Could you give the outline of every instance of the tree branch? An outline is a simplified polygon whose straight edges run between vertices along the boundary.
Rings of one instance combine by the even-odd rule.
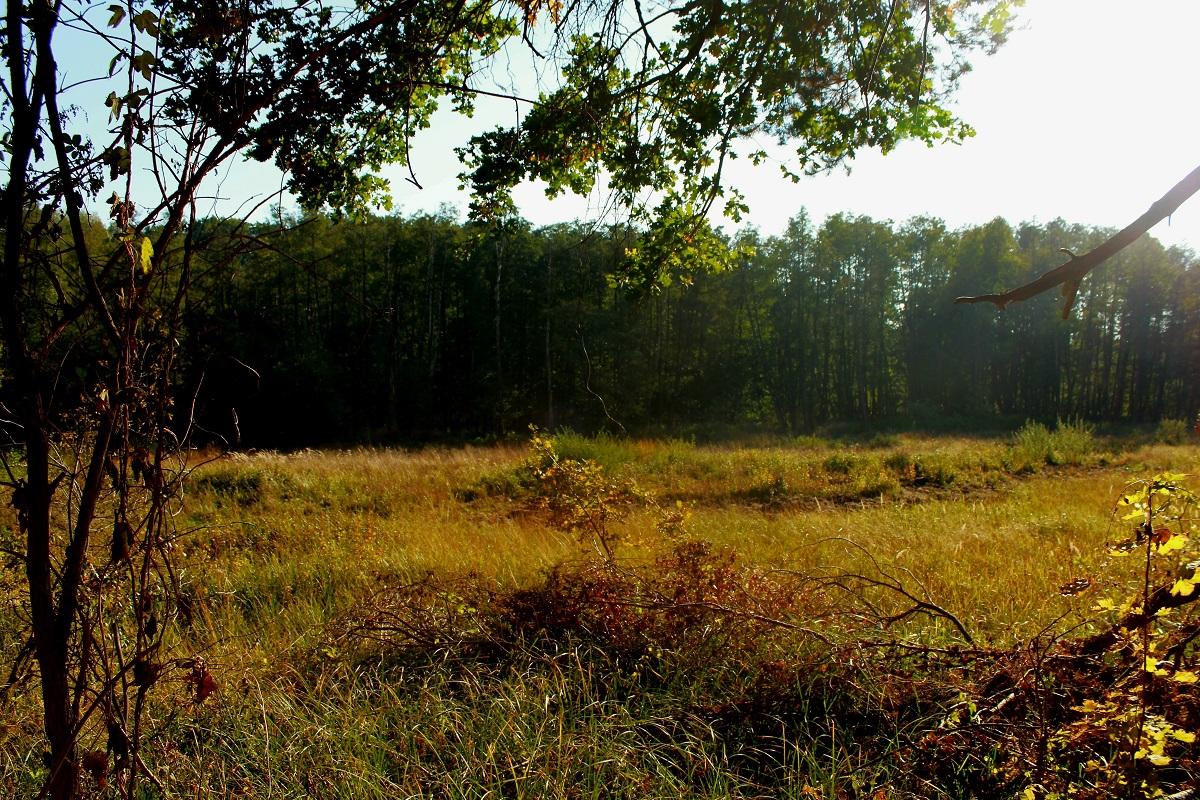
[[[1059,285],[1065,300],[1062,315],[1064,319],[1068,317],[1082,278],[1102,263],[1132,243],[1162,219],[1172,214],[1185,201],[1200,190],[1200,167],[1197,167],[1133,222],[1097,247],[1082,256],[1072,257],[1067,263],[1046,272],[1031,282],[1003,293],[957,297],[955,304],[967,303],[992,302],[1002,311],[1009,303],[1026,300]]]

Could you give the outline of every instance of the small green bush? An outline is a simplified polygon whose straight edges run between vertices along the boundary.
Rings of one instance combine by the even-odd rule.
[[[241,506],[257,505],[264,499],[267,480],[264,472],[256,469],[220,468],[201,474],[193,484],[197,493],[210,493],[220,498],[232,500]]]
[[[1058,459],[1050,463],[1079,465],[1085,462],[1089,456],[1095,452],[1097,448],[1094,433],[1094,426],[1081,420],[1067,421],[1059,420],[1052,436],[1053,453]]]
[[[1028,421],[1013,436],[1013,462],[1015,471],[1022,472],[1045,465],[1081,465],[1097,450],[1093,426],[1081,420],[1069,421],[1059,420],[1054,431],[1039,422]]]
[[[453,496],[458,500],[464,502],[473,502],[490,497],[503,497],[511,499],[521,498],[529,493],[534,482],[528,466],[524,463],[514,468],[507,468],[488,472],[468,485],[453,489]]]
[[[934,456],[920,456],[913,461],[913,483],[918,486],[927,485],[942,487],[947,487],[953,484],[958,478],[957,470],[942,457]]]
[[[1040,465],[1048,462],[1052,451],[1051,434],[1047,426],[1039,422],[1027,421],[1013,436],[1013,462],[1018,471],[1024,466]]]
[[[1179,419],[1165,419],[1160,421],[1155,432],[1154,441],[1161,444],[1178,445],[1186,443],[1191,435],[1191,427],[1186,421]]]
[[[905,451],[900,450],[888,455],[883,462],[885,468],[896,474],[899,478],[911,480],[915,476],[913,458]]]
[[[898,435],[889,433],[875,433],[863,442],[864,446],[871,449],[885,449],[893,447],[899,444],[900,438]]]
[[[778,471],[764,471],[757,475],[750,486],[744,493],[745,498],[752,502],[762,503],[773,505],[785,502],[793,494],[785,475]]]
[[[856,457],[847,453],[838,453],[829,457],[824,461],[823,466],[826,471],[833,474],[848,475],[852,473],[857,466],[859,466],[860,460]]]

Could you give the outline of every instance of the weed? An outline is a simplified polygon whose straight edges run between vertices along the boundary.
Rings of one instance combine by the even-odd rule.
[[[768,506],[777,506],[786,502],[794,496],[785,474],[779,470],[763,470],[754,479],[744,493],[744,497],[751,502],[758,503]]]
[[[885,467],[900,477],[911,480],[915,472],[915,462],[910,454],[902,450],[898,450],[888,455],[883,462]]]
[[[572,461],[597,463],[603,469],[611,474],[615,474],[624,466],[638,459],[637,447],[629,440],[602,433],[593,437],[582,436],[565,429],[548,438],[557,453],[561,458]]]

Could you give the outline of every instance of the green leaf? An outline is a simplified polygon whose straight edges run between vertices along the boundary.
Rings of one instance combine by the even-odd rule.
[[[153,54],[148,51],[144,51],[133,57],[132,64],[135,70],[140,73],[144,79],[149,80],[153,77],[151,68],[158,63]]]
[[[110,92],[104,103],[110,108],[111,119],[115,120],[119,117],[123,104],[123,100],[117,96],[116,92]]]
[[[124,7],[116,4],[112,4],[107,7],[111,14],[108,24],[109,27],[117,27],[122,21],[126,15],[126,11]]]
[[[146,10],[133,17],[133,22],[137,30],[152,37],[157,37],[159,32],[159,16],[150,11]]]

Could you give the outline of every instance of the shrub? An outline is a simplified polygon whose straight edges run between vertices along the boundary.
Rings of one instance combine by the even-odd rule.
[[[563,430],[547,438],[551,441],[555,452],[563,459],[582,462],[588,461],[596,463],[609,472],[614,473],[622,467],[636,460],[638,455],[634,444],[628,440],[601,433],[593,437],[583,436],[568,430]]]
[[[756,476],[754,480],[744,494],[748,500],[769,505],[775,505],[785,502],[790,496],[791,490],[786,478],[782,471],[761,471]]]
[[[1183,444],[1188,441],[1191,435],[1191,427],[1186,421],[1179,419],[1165,419],[1160,421],[1155,432],[1154,441],[1161,444],[1176,445]]]
[[[1048,427],[1039,422],[1027,421],[1013,436],[1013,460],[1018,469],[1025,465],[1040,465],[1049,461],[1052,450],[1051,435]]]
[[[913,458],[905,451],[900,450],[888,455],[883,461],[885,468],[896,474],[901,480],[910,481],[915,478],[915,464]]]
[[[942,458],[935,456],[920,456],[913,462],[914,485],[932,485],[942,487],[948,487],[957,480],[957,470],[950,464]]]
[[[824,461],[823,466],[826,471],[833,474],[848,475],[859,465],[860,460],[856,457],[847,453],[838,453],[829,457]]]
[[[897,434],[883,433],[875,433],[863,442],[864,447],[875,449],[884,449],[894,447],[900,442],[900,438]]]
[[[1054,432],[1039,422],[1028,421],[1014,434],[1012,463],[1017,471],[1023,471],[1029,467],[1038,467],[1045,464],[1056,465],[1082,465],[1096,449],[1093,426],[1081,420],[1069,421],[1059,420]]]
[[[1056,429],[1051,436],[1053,456],[1056,458],[1049,463],[1078,465],[1084,463],[1091,454],[1097,449],[1094,434],[1094,426],[1081,420],[1067,421],[1059,420]]]

